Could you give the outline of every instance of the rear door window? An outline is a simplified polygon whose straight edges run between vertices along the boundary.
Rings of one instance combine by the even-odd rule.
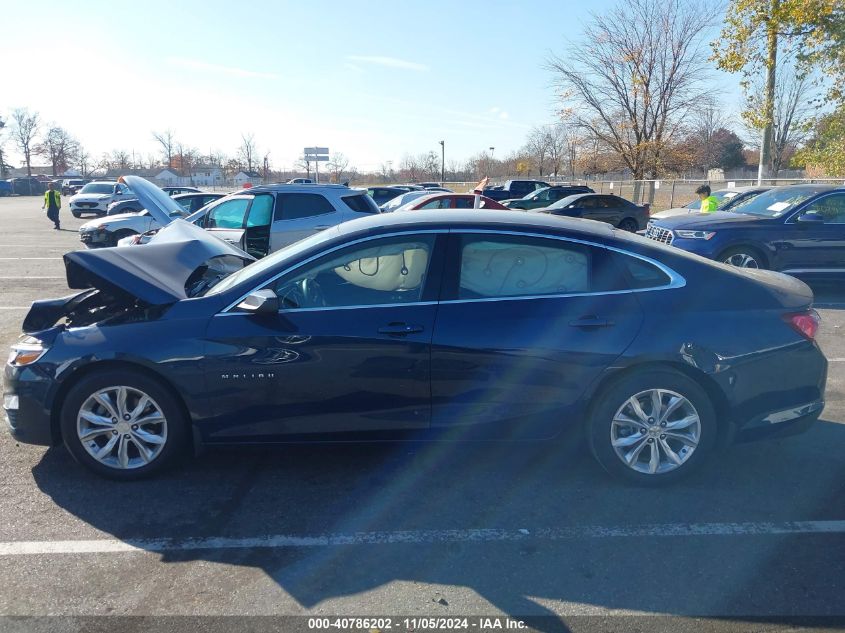
[[[275,210],[274,221],[299,219],[317,216],[332,213],[336,211],[332,204],[323,196],[319,194],[303,193],[291,193],[287,194],[278,194]]]
[[[625,290],[628,286],[620,270],[613,262],[610,252],[605,249],[568,241],[526,236],[472,235],[461,235],[459,275],[457,290],[457,299],[479,299],[591,293]]]

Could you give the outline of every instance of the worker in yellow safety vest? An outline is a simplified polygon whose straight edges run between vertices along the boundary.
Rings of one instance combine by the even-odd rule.
[[[59,213],[61,206],[61,196],[60,192],[54,189],[54,184],[50,182],[44,197],[44,204],[42,205],[42,209],[47,208],[47,216],[54,224],[54,230],[60,230]]]
[[[701,202],[700,213],[712,213],[717,210],[719,202],[717,198],[711,195],[711,190],[709,185],[702,185],[696,189],[695,193],[699,196]]]

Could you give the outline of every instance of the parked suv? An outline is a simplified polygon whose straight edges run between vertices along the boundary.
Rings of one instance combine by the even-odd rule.
[[[365,190],[351,189],[342,185],[290,184],[275,184],[253,187],[243,193],[231,195],[207,207],[193,222],[227,241],[239,246],[251,255],[260,257],[323,230],[349,220],[381,212]]]
[[[125,184],[109,181],[96,181],[86,184],[78,193],[69,199],[70,210],[74,217],[79,218],[83,214],[105,215],[110,204],[118,201],[129,200],[135,197],[131,190]]]

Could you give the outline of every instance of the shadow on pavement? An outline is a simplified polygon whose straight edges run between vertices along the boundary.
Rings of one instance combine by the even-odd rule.
[[[541,444],[332,446],[213,451],[158,479],[126,485],[96,478],[77,466],[63,449],[50,449],[32,470],[36,483],[57,505],[100,531],[119,539],[223,537],[237,538],[284,534],[300,536],[381,531],[495,528],[532,530],[570,526],[629,526],[670,523],[766,522],[845,519],[845,425],[821,421],[803,436],[734,447],[714,457],[699,471],[673,488],[655,489],[631,487],[609,479],[577,442],[554,441]],[[845,615],[840,592],[845,545],[841,534],[792,536],[624,537],[488,542],[407,543],[264,549],[178,551],[160,553],[162,563],[204,560],[261,569],[302,606],[311,609],[331,599],[356,596],[398,582],[418,584],[422,602],[396,607],[435,616],[464,613],[461,590],[465,587],[511,616],[554,615],[549,605],[632,611],[646,614],[715,615],[753,618],[774,615]],[[548,630],[567,630],[564,621],[555,619]],[[828,539],[829,547],[818,547],[819,539]],[[428,585],[439,585],[442,596]]]

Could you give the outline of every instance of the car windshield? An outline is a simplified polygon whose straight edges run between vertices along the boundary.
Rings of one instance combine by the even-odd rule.
[[[337,230],[325,230],[289,245],[257,261],[226,277],[206,291],[205,295],[209,296],[221,293],[243,282],[256,278],[286,259],[308,250],[321,243],[337,236]]]
[[[741,202],[731,209],[732,212],[773,218],[780,217],[790,212],[806,200],[820,192],[829,190],[825,187],[791,186],[784,186],[775,188]]]
[[[89,183],[84,186],[79,193],[98,194],[111,194],[114,190],[115,184],[109,183]]]
[[[414,191],[403,194],[392,199],[384,205],[383,209],[386,211],[392,211],[420,197],[430,195],[430,193],[426,191]]]
[[[583,194],[576,194],[567,196],[559,200],[546,208],[550,209],[560,209],[565,207],[579,199]]]
[[[549,189],[549,187],[544,187],[539,189],[533,190],[526,194],[522,199],[525,200],[529,200],[535,196]]]

